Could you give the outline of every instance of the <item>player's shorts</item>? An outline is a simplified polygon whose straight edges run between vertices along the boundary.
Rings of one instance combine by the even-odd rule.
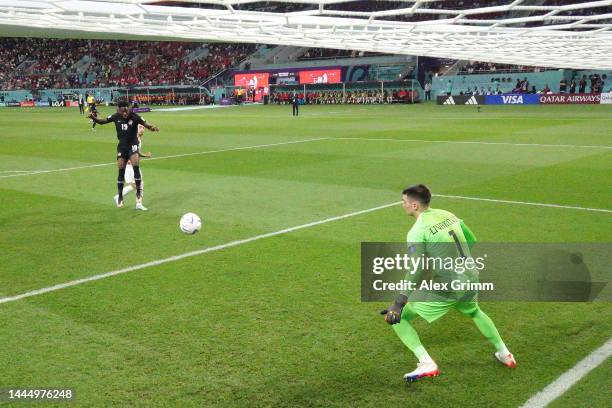
[[[118,145],[117,148],[117,153],[116,157],[117,159],[121,158],[125,160],[129,160],[132,155],[137,154],[138,154],[139,147],[138,143],[134,145],[125,147],[127,146]]]
[[[455,301],[448,300],[450,301],[428,302],[409,302],[404,308],[401,315],[408,314],[415,314],[421,317],[430,323],[445,315],[450,310],[455,309],[466,315],[471,315],[479,310],[478,301],[469,301],[465,302]]]

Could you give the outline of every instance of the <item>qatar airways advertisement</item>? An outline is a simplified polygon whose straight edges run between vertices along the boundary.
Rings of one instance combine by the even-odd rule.
[[[341,82],[341,69],[330,69],[326,70],[317,70],[299,71],[299,80],[300,84],[311,84],[332,83],[336,83]]]

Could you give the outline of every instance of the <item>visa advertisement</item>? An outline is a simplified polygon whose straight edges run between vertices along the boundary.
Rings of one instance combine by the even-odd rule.
[[[572,94],[566,94],[558,93],[556,94],[512,94],[490,95],[476,95],[438,96],[437,101],[438,105],[522,105],[545,104],[612,104],[612,93]]]
[[[502,95],[485,95],[485,103],[490,105],[501,104],[519,105],[530,104],[538,104],[540,100],[539,95],[535,94],[506,94]]]
[[[341,69],[329,69],[325,70],[315,70],[299,71],[299,84],[316,84],[337,83],[341,82]]]

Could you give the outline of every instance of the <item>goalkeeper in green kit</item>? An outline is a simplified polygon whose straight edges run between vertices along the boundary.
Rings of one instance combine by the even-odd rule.
[[[422,344],[417,333],[411,323],[418,315],[430,323],[445,315],[449,310],[454,309],[471,318],[479,330],[496,348],[495,357],[499,362],[510,368],[516,367],[516,361],[502,340],[493,322],[480,308],[473,294],[456,291],[446,291],[442,297],[428,297],[423,301],[414,301],[405,294],[400,294],[392,304],[381,313],[385,315],[385,321],[391,325],[404,344],[415,354],[419,361],[416,369],[403,377],[408,383],[424,377],[435,377],[441,372]],[[470,258],[470,247],[476,242],[475,236],[463,221],[448,211],[430,208],[431,193],[425,185],[420,184],[405,189],[402,193],[403,206],[408,215],[415,217],[416,221],[407,236],[410,257],[445,258],[451,256],[455,258]],[[459,275],[442,267],[432,271],[428,271],[443,281],[459,276],[463,279],[477,280],[477,272],[468,271]],[[411,280],[418,279],[423,271],[416,272]]]

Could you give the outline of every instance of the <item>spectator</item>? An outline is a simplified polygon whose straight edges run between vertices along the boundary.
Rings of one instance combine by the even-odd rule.
[[[431,91],[432,85],[430,81],[426,81],[424,89],[425,93],[425,101],[431,101]]]
[[[0,73],[0,88],[8,90],[18,89],[65,88],[114,86],[191,85],[198,84],[213,75],[239,63],[255,50],[255,46],[242,44],[212,44],[207,46],[208,53],[200,53],[201,57],[189,60],[188,56],[195,50],[203,46],[198,43],[136,41],[82,40],[65,40],[26,38],[1,38],[0,43],[0,59],[4,65]]]
[[[579,82],[579,93],[585,93],[586,89],[587,79],[586,75],[583,75]]]

